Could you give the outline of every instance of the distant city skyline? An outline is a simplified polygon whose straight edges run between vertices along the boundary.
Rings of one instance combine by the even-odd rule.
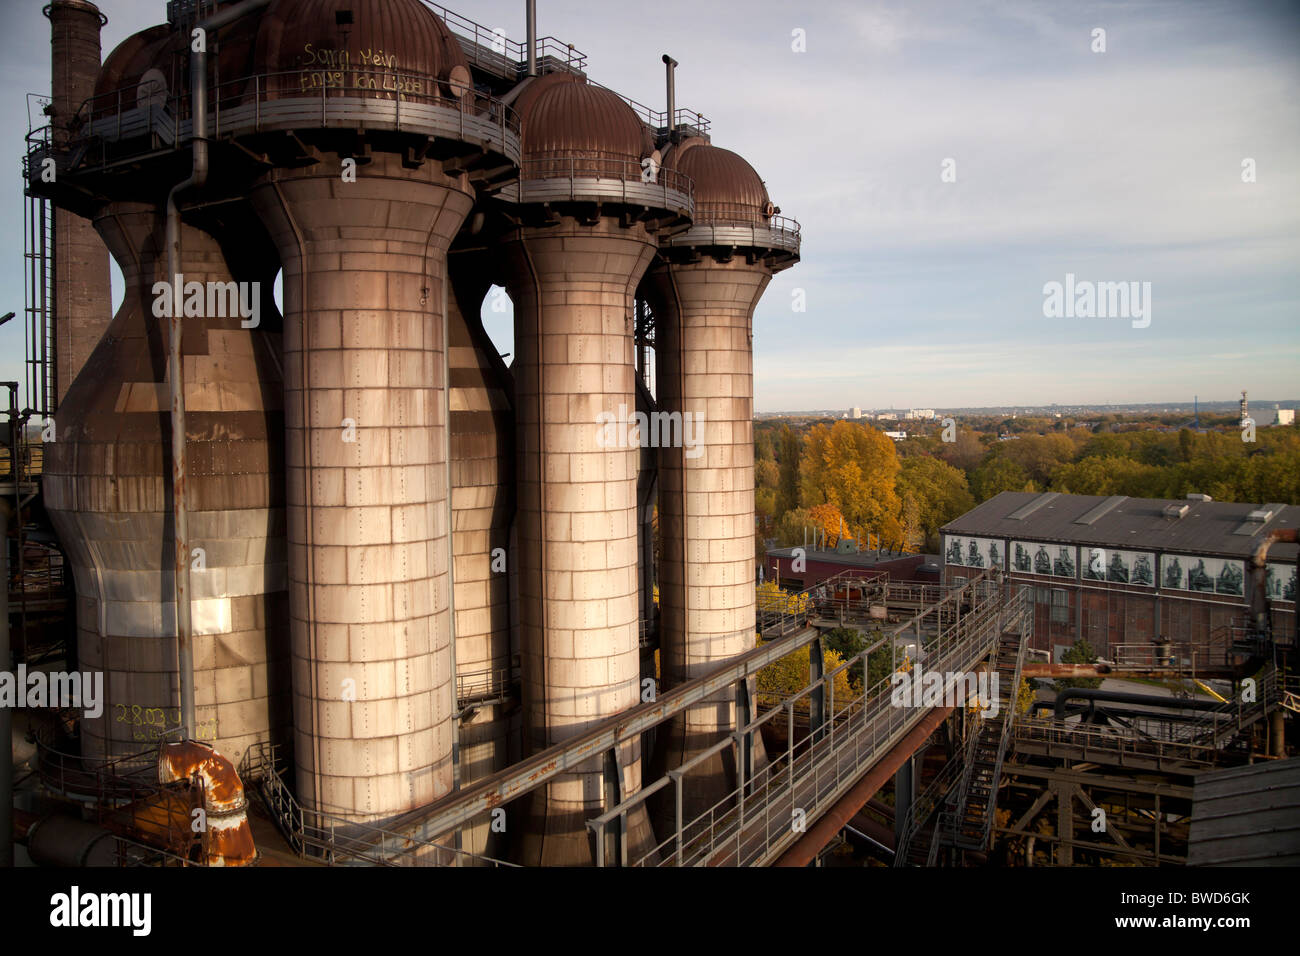
[[[770,414],[788,411],[795,413],[814,412],[843,412],[851,417],[854,411],[860,411],[863,415],[893,412],[903,415],[911,411],[940,411],[956,409],[980,409],[992,411],[1011,409],[1034,410],[1090,410],[1140,408],[1154,413],[1162,409],[1173,411],[1190,411],[1194,408],[1191,402],[1157,402],[1106,403],[1094,402],[1070,403],[1012,403],[1004,405],[975,406],[971,405],[933,406],[885,405],[870,406],[858,405],[831,406],[823,408],[759,410],[756,414]],[[1250,399],[1250,411],[1263,410],[1272,413],[1276,404],[1283,409],[1300,407],[1300,398],[1286,399],[1265,399]],[[1241,400],[1239,395],[1236,399],[1222,399],[1200,400],[1199,405],[1202,410],[1212,409],[1216,406],[1225,406],[1235,410]]]

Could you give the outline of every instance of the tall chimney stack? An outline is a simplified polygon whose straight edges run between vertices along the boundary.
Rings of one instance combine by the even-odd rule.
[[[55,271],[53,317],[55,348],[55,400],[60,403],[112,318],[112,307],[108,251],[89,221],[63,209],[55,209]],[[95,5],[87,0],[53,0],[44,10],[51,23],[52,65],[52,100],[50,110],[53,143],[56,149],[67,142],[69,124],[85,101],[92,97],[101,63],[100,30],[107,20]]]

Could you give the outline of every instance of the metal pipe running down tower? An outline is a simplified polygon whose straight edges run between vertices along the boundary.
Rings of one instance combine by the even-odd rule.
[[[180,689],[181,739],[192,739],[196,729],[196,715],[189,543],[186,498],[186,415],[182,352],[183,282],[181,271],[181,215],[177,199],[183,193],[200,190],[206,185],[209,172],[208,128],[207,34],[269,4],[271,0],[245,0],[201,21],[195,29],[200,33],[191,49],[190,97],[192,124],[192,170],[190,176],[172,188],[167,197],[166,213],[167,275],[173,286],[169,318],[168,359],[171,417],[173,548],[178,668]]]

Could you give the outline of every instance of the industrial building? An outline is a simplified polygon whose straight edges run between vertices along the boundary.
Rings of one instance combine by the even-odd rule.
[[[666,689],[754,645],[752,313],[773,273],[799,261],[800,236],[747,160],[715,143],[706,117],[676,106],[667,56],[667,109],[650,109],[594,82],[574,46],[531,32],[525,42],[505,41],[464,17],[420,0],[159,0],[159,21],[99,59],[102,13],[86,0],[50,3],[55,86],[49,126],[29,138],[27,188],[56,240],[42,261],[56,285],[31,312],[30,416],[55,422],[44,451],[43,500],[75,579],[76,661],[107,673],[105,714],[80,722],[80,759],[103,766],[141,751],[142,738],[195,737],[237,765],[273,746],[304,808],[379,826],[639,703],[649,648],[659,650]],[[514,858],[544,864],[592,863],[585,822],[605,800],[599,760],[550,782],[519,809]],[[730,705],[705,700],[658,735],[669,767],[714,742]],[[603,443],[601,420],[630,411],[687,420],[693,444]],[[479,310],[490,285],[504,286],[514,304],[516,357],[507,367],[481,326]],[[630,743],[617,754],[622,793],[636,793],[649,754]],[[109,317],[108,255],[126,276],[126,301]],[[463,830],[467,850],[496,852],[487,825]],[[665,553],[655,569],[647,535],[657,503]],[[630,825],[636,845],[654,845],[645,814]],[[149,727],[113,715],[149,713]],[[270,292],[280,274],[283,315]]]
[[[88,0],[51,0],[52,93],[45,124],[29,131],[22,173],[28,202],[27,409],[9,403],[9,535],[16,669],[58,666],[104,683],[96,702],[9,705],[15,684],[0,666],[0,806],[0,866],[18,843],[36,865],[806,866],[869,829],[872,849],[897,866],[978,863],[1057,794],[1060,832],[1023,852],[1062,865],[1096,850],[1073,823],[1070,760],[1103,765],[1134,815],[1123,858],[1184,863],[1185,825],[1160,799],[1189,802],[1196,771],[1285,756],[1300,697],[1294,673],[1295,508],[1002,495],[944,529],[944,569],[928,577],[923,556],[812,554],[774,558],[789,591],[759,607],[755,589],[753,391],[754,311],[773,275],[800,262],[801,228],[775,205],[759,173],[699,111],[677,107],[673,57],[664,53],[665,108],[647,107],[597,83],[575,45],[539,34],[532,1],[522,42],[426,0],[161,0],[157,22],[101,57],[102,12]],[[1119,672],[1168,680],[1262,676],[1259,700],[1182,703],[1150,733],[1082,720],[1132,717],[1115,695],[1064,699],[1053,717],[1017,713],[1022,678],[1063,674],[1027,652],[1065,639],[1055,590],[1085,628],[1116,629],[1124,642],[1232,625],[1210,659],[1161,650]],[[982,676],[986,697],[895,702],[887,685],[920,664],[955,688]],[[479,318],[494,285],[513,301],[515,356],[507,365]],[[870,640],[835,664],[827,634],[847,628]],[[1153,600],[1149,628],[1127,627],[1128,596]],[[124,301],[109,317],[108,257],[125,277]],[[791,659],[807,664],[795,687],[763,681]],[[888,824],[867,818],[891,786]],[[998,824],[999,799],[1016,809],[1011,826]]]
[[[1276,632],[1291,635],[1295,628],[1297,548],[1293,537],[1300,524],[1300,507],[1274,503],[1259,505],[1210,501],[1204,494],[1176,500],[1003,492],[943,527],[943,575],[946,583],[960,582],[984,569],[1001,569],[1011,586],[1029,590],[1035,608],[1034,647],[1058,655],[1082,636],[1097,653],[1111,658],[1120,647],[1175,639],[1204,647],[1229,645],[1260,613],[1267,613]]]

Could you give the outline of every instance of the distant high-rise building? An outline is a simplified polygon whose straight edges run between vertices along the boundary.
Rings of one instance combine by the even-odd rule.
[[[863,417],[861,407],[853,407],[851,410],[851,417],[856,420],[856,419],[860,419]]]
[[[1272,425],[1285,426],[1293,425],[1295,421],[1295,409],[1283,409],[1275,406],[1275,417]]]

